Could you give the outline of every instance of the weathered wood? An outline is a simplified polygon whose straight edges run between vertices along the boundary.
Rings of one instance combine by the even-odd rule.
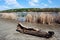
[[[39,30],[38,31],[32,28],[26,28],[22,26],[22,25],[18,23],[16,31],[26,34],[32,35],[40,37],[48,38],[52,37],[53,34],[54,36],[54,32],[52,31],[48,31],[48,33],[43,31]]]

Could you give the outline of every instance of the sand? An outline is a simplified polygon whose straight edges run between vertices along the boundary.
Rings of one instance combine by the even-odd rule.
[[[44,25],[42,24],[30,23],[23,23],[25,22],[21,23],[26,27],[26,26],[28,27],[37,28],[35,29],[40,29],[47,32],[48,31],[54,31],[55,32],[54,36],[48,39],[40,37],[38,37],[30,35],[20,33],[16,31],[17,23],[17,21],[11,20],[1,19],[0,17],[0,40],[60,40],[60,24],[49,25],[45,24]]]

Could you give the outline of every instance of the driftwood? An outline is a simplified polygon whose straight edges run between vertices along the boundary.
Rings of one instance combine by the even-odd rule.
[[[48,31],[48,33],[40,30],[36,31],[38,30],[31,28],[26,28],[22,26],[22,25],[18,23],[16,31],[26,34],[32,35],[40,37],[48,38],[52,37],[53,34],[54,36],[54,32],[52,31]]]

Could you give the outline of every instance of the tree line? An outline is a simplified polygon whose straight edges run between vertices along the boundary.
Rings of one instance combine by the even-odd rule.
[[[17,9],[12,9],[0,11],[1,12],[60,12],[60,8],[21,8]]]

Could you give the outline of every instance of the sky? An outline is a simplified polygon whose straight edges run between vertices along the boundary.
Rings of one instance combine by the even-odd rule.
[[[0,0],[0,10],[5,10],[9,9],[22,8],[60,8],[60,0]]]

